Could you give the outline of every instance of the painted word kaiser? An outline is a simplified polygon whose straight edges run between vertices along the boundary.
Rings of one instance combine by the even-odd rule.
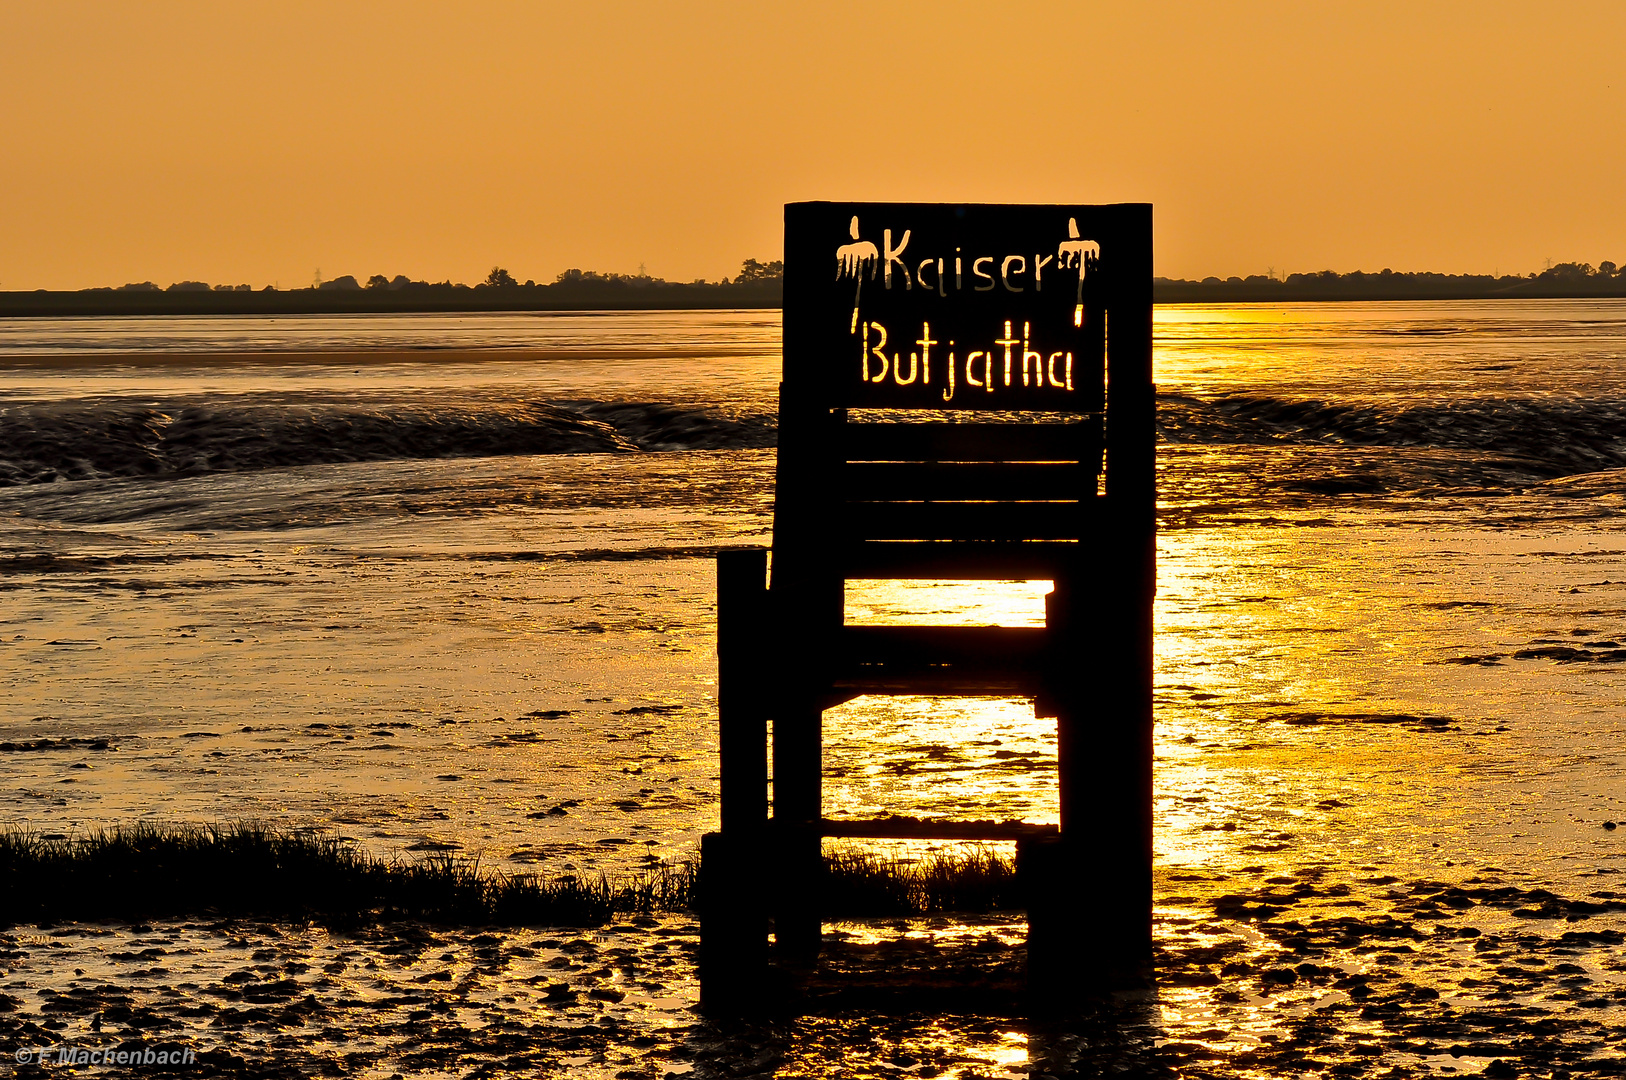
[[[849,227],[850,240],[836,249],[836,279],[851,278],[855,284],[851,330],[857,331],[864,281],[879,278],[883,288],[890,291],[895,283],[907,292],[917,287],[946,299],[951,287],[956,293],[966,289],[966,267],[969,263],[972,293],[991,292],[999,288],[1009,293],[1042,292],[1045,285],[1044,270],[1053,264],[1059,270],[1072,270],[1075,299],[1074,326],[1082,326],[1084,281],[1098,265],[1100,252],[1098,243],[1081,237],[1076,218],[1068,218],[1066,238],[1059,241],[1054,255],[1039,250],[1030,257],[1025,253],[965,256],[957,246],[951,258],[947,253],[919,258],[905,255],[913,232],[905,228],[895,243],[892,228],[883,229],[881,246],[862,238],[858,216],[852,218]]]

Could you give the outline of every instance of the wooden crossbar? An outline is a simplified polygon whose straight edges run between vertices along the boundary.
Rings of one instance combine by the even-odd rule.
[[[1077,565],[1083,545],[1075,542],[1053,541],[1017,542],[917,542],[853,541],[830,553],[834,570],[846,579],[1052,580]]]
[[[1096,494],[1098,469],[1092,464],[1075,461],[1041,462],[862,462],[848,462],[838,471],[836,485],[848,502],[883,501],[979,500],[1028,501],[1075,500]]]
[[[907,818],[883,818],[867,820],[821,820],[820,833],[829,838],[878,839],[967,840],[1013,840],[1059,834],[1057,825],[1034,824],[1017,821],[955,821]]]
[[[1042,654],[1047,632],[1043,627],[901,625],[848,625],[839,630],[839,658],[844,662],[902,663],[931,662],[949,664],[1027,665],[1036,662]]]
[[[858,540],[1024,541],[1077,539],[1088,530],[1095,508],[1093,498],[1087,502],[926,502],[850,503],[844,508],[840,526],[847,538]]]
[[[831,688],[840,696],[879,694],[1034,695],[1041,690],[1047,642],[1046,629],[1034,627],[845,626],[837,633],[831,667]]]
[[[1101,437],[1098,417],[1085,421],[1068,423],[914,422],[866,422],[842,424],[838,433],[838,452],[846,461],[1073,462],[1090,459]]]

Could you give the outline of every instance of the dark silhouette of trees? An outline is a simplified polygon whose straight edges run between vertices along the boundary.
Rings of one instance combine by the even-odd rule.
[[[519,284],[513,276],[505,269],[498,266],[494,266],[482,284],[491,287],[504,288],[513,287]]]
[[[1568,280],[1583,279],[1595,276],[1595,270],[1590,264],[1569,262],[1557,264],[1546,269],[1538,276],[1538,280]]]
[[[744,284],[784,279],[784,262],[779,260],[763,263],[751,257],[743,262],[741,272],[734,280],[733,284]]]
[[[1154,280],[1154,297],[1158,303],[1199,303],[1361,300],[1600,297],[1626,297],[1626,273],[1607,260],[1596,268],[1585,262],[1560,263],[1526,275],[1450,275],[1428,272],[1396,272],[1387,267],[1377,274],[1358,271],[1342,274],[1330,270],[1273,277],[1266,275],[1220,279],[1212,276],[1199,281],[1158,278]]]
[[[385,289],[389,287],[390,282],[388,278],[381,274],[376,274],[369,277],[365,287],[368,289]]]
[[[634,280],[655,281],[661,280],[651,278],[637,279],[624,275],[614,273],[604,274],[594,271],[584,271],[574,268],[563,271],[557,275],[554,284],[567,284],[621,282]]]

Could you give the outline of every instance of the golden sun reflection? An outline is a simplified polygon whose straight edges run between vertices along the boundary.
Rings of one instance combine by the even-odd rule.
[[[1043,626],[1045,622],[1045,596],[1053,586],[1049,580],[1012,581],[910,580],[854,580],[846,582],[844,621],[849,625]]]
[[[825,812],[833,818],[863,818],[889,814],[948,819],[1018,819],[1034,823],[1057,822],[1055,721],[1036,718],[1029,698],[996,697],[863,696],[828,711],[825,716]],[[1049,580],[1009,581],[852,580],[846,587],[845,622],[850,625],[1044,626]],[[947,846],[940,842],[888,844],[893,853],[914,854]]]

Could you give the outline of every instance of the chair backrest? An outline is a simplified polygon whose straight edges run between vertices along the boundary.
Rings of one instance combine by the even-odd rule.
[[[828,612],[842,580],[859,577],[1068,578],[1094,557],[1096,537],[1151,520],[1150,207],[804,203],[787,206],[784,354],[775,522],[774,589],[807,593],[809,602]]]

